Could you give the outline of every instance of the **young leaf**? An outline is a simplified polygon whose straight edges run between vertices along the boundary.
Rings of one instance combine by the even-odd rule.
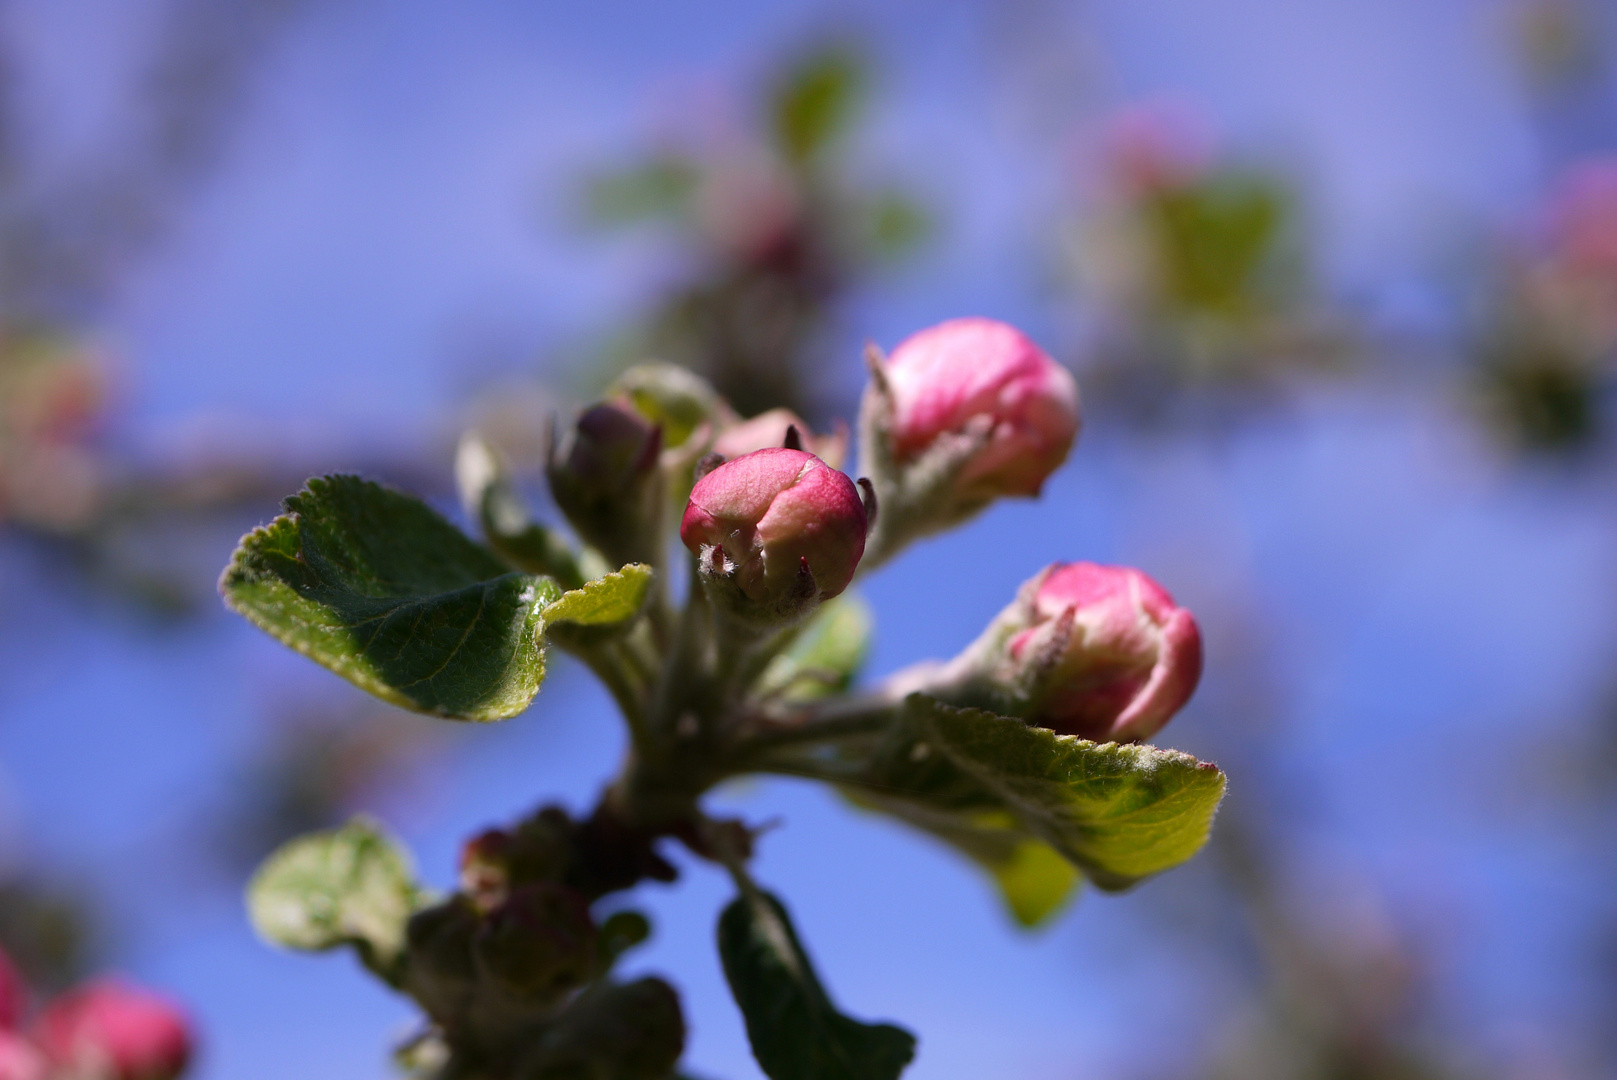
[[[512,717],[526,708],[537,692],[544,674],[542,610],[562,592],[550,578],[511,572],[422,501],[354,476],[337,475],[311,479],[303,490],[286,501],[286,513],[244,537],[219,583],[227,605],[282,642],[378,697],[407,709],[458,719],[485,721]]]
[[[544,608],[541,613],[552,636],[563,646],[585,646],[618,635],[627,630],[640,611],[649,593],[654,574],[652,567],[636,563],[630,564],[567,592]]]
[[[268,941],[296,950],[322,951],[345,945],[354,945],[368,967],[392,981],[403,949],[406,922],[420,900],[408,857],[376,824],[358,817],[339,829],[306,835],[287,842],[264,862],[249,884],[247,897],[250,919],[257,932]]]
[[[728,982],[745,1019],[749,1040],[759,1065],[771,1080],[895,1080],[914,1056],[915,1037],[889,1024],[868,1025],[838,1013],[818,980],[780,902],[766,893],[739,896],[722,912],[718,929],[719,951]]]
[[[954,708],[918,694],[907,699],[906,712],[927,735],[929,747],[1002,800],[1032,830],[1080,868],[1100,888],[1117,891],[1190,858],[1203,846],[1225,787],[1225,776],[1214,766],[1182,753],[1143,745],[1097,744],[979,710]]]

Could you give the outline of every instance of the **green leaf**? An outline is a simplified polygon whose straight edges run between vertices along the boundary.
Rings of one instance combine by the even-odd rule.
[[[1102,744],[1063,735],[980,710],[954,708],[918,694],[906,700],[906,714],[925,735],[921,744],[997,797],[1035,833],[1076,865],[1100,888],[1117,891],[1190,858],[1206,843],[1214,813],[1225,791],[1225,777],[1215,766],[1179,752],[1140,745]]]
[[[800,163],[808,161],[821,153],[846,131],[863,94],[865,79],[864,65],[853,50],[839,43],[808,54],[792,68],[776,92],[774,103],[774,125],[777,142],[789,160]]]
[[[543,609],[561,594],[550,578],[511,571],[420,500],[350,475],[311,478],[303,491],[285,501],[287,513],[244,537],[219,583],[227,605],[282,642],[378,697],[408,709],[458,719],[485,721],[511,717],[527,708],[544,678]]]
[[[649,593],[654,575],[652,568],[643,564],[634,563],[600,577],[564,594],[545,608],[542,615],[550,632],[562,645],[586,645],[620,634],[628,629],[641,610]]]
[[[585,192],[585,207],[589,216],[599,224],[613,226],[632,224],[650,220],[676,220],[688,214],[700,179],[695,163],[674,155],[665,155],[619,172],[599,175],[588,179]]]
[[[421,901],[408,856],[374,823],[359,817],[339,829],[302,836],[286,843],[266,860],[249,883],[247,898],[250,919],[257,932],[268,941],[292,949],[317,952],[351,944],[368,966],[393,982],[404,945],[406,921]]]
[[[755,892],[737,898],[722,913],[718,928],[719,951],[728,982],[745,1019],[749,1040],[759,1065],[771,1080],[895,1080],[914,1056],[915,1037],[891,1024],[864,1024],[839,1013],[820,984],[780,902],[768,894]]]
[[[821,607],[789,648],[771,660],[755,689],[758,696],[778,695],[788,701],[810,701],[846,690],[868,657],[873,627],[873,618],[868,604],[854,593],[846,593]]]
[[[578,588],[586,580],[579,564],[579,554],[560,535],[531,518],[499,454],[473,431],[462,436],[456,459],[456,480],[467,515],[477,522],[489,546],[514,569],[552,577],[564,588]]]

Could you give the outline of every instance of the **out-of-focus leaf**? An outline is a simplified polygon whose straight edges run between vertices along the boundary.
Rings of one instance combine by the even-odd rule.
[[[850,591],[821,607],[790,648],[772,659],[756,687],[759,695],[777,694],[788,701],[808,701],[846,690],[868,657],[873,626],[873,619],[868,603]]]
[[[869,233],[875,253],[883,257],[894,258],[908,254],[931,235],[933,224],[931,217],[924,208],[911,197],[900,191],[886,191],[879,194],[869,205]]]
[[[715,389],[704,378],[677,365],[663,362],[650,362],[636,365],[623,372],[608,389],[607,398],[624,397],[646,418],[661,427],[663,446],[668,449],[682,448],[687,440],[703,423],[722,424],[735,421],[734,415]]]
[[[250,919],[258,933],[268,941],[296,950],[321,951],[347,945],[355,946],[366,965],[393,982],[403,947],[406,922],[421,900],[408,857],[375,823],[357,818],[339,829],[307,835],[290,841],[269,857],[252,879],[247,894]]]
[[[1264,178],[1231,174],[1218,176],[1194,185],[1168,189],[1155,195],[1149,206],[1162,246],[1162,268],[1169,300],[1186,307],[1230,315],[1239,314],[1255,306],[1260,274],[1276,254],[1289,207],[1282,189]]]
[[[775,137],[785,156],[791,161],[805,163],[822,153],[849,125],[863,95],[866,70],[858,55],[845,45],[833,45],[811,53],[791,68],[777,90],[774,101],[773,114]]]
[[[763,1071],[773,1080],[895,1080],[914,1056],[915,1038],[894,1025],[861,1023],[838,1012],[819,982],[781,903],[766,893],[739,896],[722,913],[718,929],[719,950],[727,979],[744,1017],[753,1053]]]
[[[282,642],[384,700],[416,711],[458,719],[486,721],[514,716],[527,708],[544,678],[543,609],[562,594],[550,578],[511,571],[421,501],[351,475],[310,479],[304,490],[286,501],[287,513],[243,538],[220,582],[227,605]]]
[[[695,164],[681,157],[669,155],[621,172],[593,177],[586,186],[586,208],[592,220],[609,225],[630,224],[653,219],[676,219],[688,213],[691,198],[699,181],[699,172]]]
[[[474,432],[467,432],[462,438],[456,457],[457,485],[468,516],[477,521],[489,546],[517,570],[551,577],[564,588],[579,588],[584,582],[577,554],[559,534],[532,519],[498,454]]]
[[[906,701],[906,714],[923,736],[926,757],[935,753],[1001,801],[1036,834],[1079,867],[1100,888],[1117,891],[1190,858],[1206,843],[1214,813],[1225,791],[1225,776],[1214,766],[1179,752],[1141,745],[1097,744],[980,710],[952,708],[917,693]]]

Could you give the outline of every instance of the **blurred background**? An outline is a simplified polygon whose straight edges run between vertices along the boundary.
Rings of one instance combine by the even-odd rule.
[[[719,801],[754,820],[784,818],[763,844],[757,875],[787,897],[833,991],[852,1014],[897,1019],[922,1037],[914,1078],[1552,1079],[1617,1077],[1617,12],[1606,0],[1093,0],[533,5],[495,0],[7,0],[0,11],[0,942],[45,988],[109,966],[185,1000],[199,1021],[204,1080],[381,1077],[412,1013],[348,960],[279,956],[251,937],[239,897],[248,871],[280,839],[366,809],[403,833],[429,880],[447,886],[460,837],[556,796],[584,808],[623,750],[609,699],[565,659],[527,716],[472,731],[379,705],[221,611],[212,586],[234,542],[313,472],[355,469],[427,495],[452,514],[452,440],[475,422],[533,473],[545,417],[584,402],[626,364],[653,354],[702,370],[747,414],[784,402],[823,426],[855,413],[863,349],[959,314],[1016,322],[1080,374],[1087,428],[1040,503],[1001,506],[869,579],[879,636],[869,675],[956,650],[1045,562],[1080,559],[1141,565],[1199,615],[1210,652],[1202,691],[1158,741],[1220,762],[1232,780],[1212,845],[1194,862],[1119,898],[1087,894],[1045,930],[1019,931],[976,871],[933,843],[787,780],[726,788]],[[679,886],[646,891],[657,935],[636,966],[666,974],[686,993],[692,1071],[716,1080],[758,1077],[711,946],[725,881],[687,859]]]

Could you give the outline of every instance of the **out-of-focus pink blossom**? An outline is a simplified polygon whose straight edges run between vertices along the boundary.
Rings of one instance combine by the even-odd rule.
[[[27,1007],[28,995],[26,984],[15,966],[4,952],[0,950],[0,1031],[8,1031],[17,1028]]]
[[[1102,136],[1102,153],[1110,182],[1124,196],[1137,196],[1154,191],[1183,187],[1196,181],[1210,169],[1213,158],[1213,142],[1205,119],[1187,104],[1157,100],[1126,106],[1112,116]]]
[[[1552,202],[1549,213],[1553,247],[1557,253],[1579,267],[1617,273],[1617,157],[1597,159],[1582,163],[1567,174]]]
[[[775,408],[736,424],[722,431],[714,442],[712,449],[729,460],[762,449],[783,446],[789,427],[796,427],[802,442],[802,448],[818,457],[834,468],[841,468],[846,452],[848,435],[845,427],[826,435],[815,435],[806,423],[788,408]]]
[[[46,1080],[48,1066],[43,1054],[32,1043],[13,1031],[0,1031],[0,1080]]]
[[[1035,579],[1019,601],[1028,625],[1008,640],[1009,660],[1016,666],[1034,665],[1029,721],[1056,731],[1102,741],[1136,741],[1153,736],[1188,701],[1198,682],[1202,666],[1202,646],[1196,621],[1158,584],[1137,569],[1082,562],[1051,565]]]
[[[189,1024],[179,1008],[163,998],[112,979],[100,979],[65,993],[50,1004],[40,1016],[35,1027],[37,1041],[53,1065],[74,1075],[119,1080],[172,1080],[184,1071],[193,1050]]]
[[[891,391],[892,414],[888,424],[894,460],[901,465],[920,457],[942,439],[960,435],[980,442],[955,475],[956,495],[963,500],[985,500],[1000,496],[1037,496],[1045,479],[1064,461],[1076,437],[1080,421],[1077,384],[1072,375],[1014,326],[986,318],[959,318],[920,331],[895,348],[882,372]]]
[[[850,583],[864,550],[868,518],[858,490],[849,478],[808,452],[772,447],[751,453],[714,468],[695,485],[681,523],[680,536],[686,547],[701,557],[704,574],[717,573],[731,579],[750,602],[778,603],[802,589],[802,569],[808,570],[819,601],[839,595]]]

